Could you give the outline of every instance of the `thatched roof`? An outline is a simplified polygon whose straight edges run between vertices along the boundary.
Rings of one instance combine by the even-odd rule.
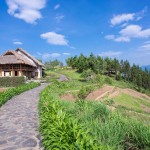
[[[29,58],[34,61],[37,65],[42,66],[44,66],[44,64],[43,64],[31,55],[26,51],[20,48],[16,49],[17,52],[21,51],[19,52],[21,52]]]
[[[18,50],[13,51],[15,50],[9,50],[5,52],[1,57],[0,55],[0,64],[24,64],[29,65],[35,67],[39,66],[37,65],[43,66],[44,66],[44,65],[32,56],[25,51],[21,49],[16,49]],[[23,53],[19,53],[19,51],[21,52]]]

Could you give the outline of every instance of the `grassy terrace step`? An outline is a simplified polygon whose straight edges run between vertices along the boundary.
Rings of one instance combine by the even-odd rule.
[[[14,96],[18,95],[23,92],[31,89],[36,87],[40,85],[40,83],[30,82],[31,83],[21,85],[17,87],[11,88],[5,91],[6,92],[1,92],[0,95],[0,107],[10,99]]]

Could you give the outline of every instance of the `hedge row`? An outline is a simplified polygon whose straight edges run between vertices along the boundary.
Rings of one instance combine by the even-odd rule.
[[[18,86],[24,83],[25,81],[25,80],[24,76],[20,76],[18,77],[0,77],[0,87],[13,87]]]
[[[0,107],[10,99],[14,96],[18,95],[23,92],[31,89],[36,87],[40,85],[40,83],[31,82],[27,84],[24,84],[20,86],[13,88],[11,88],[5,91],[6,92],[1,92],[0,95]]]

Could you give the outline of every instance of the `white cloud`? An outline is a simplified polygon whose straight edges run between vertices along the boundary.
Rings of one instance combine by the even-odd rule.
[[[128,25],[126,28],[122,29],[119,33],[123,36],[125,36],[131,38],[148,38],[150,35],[150,28],[143,30],[142,31],[142,27],[138,25]]]
[[[109,40],[111,40],[115,39],[115,35],[106,35],[105,38]]]
[[[144,7],[144,9],[138,12],[134,13],[127,13],[115,15],[114,14],[113,18],[110,19],[110,22],[112,26],[116,26],[117,25],[122,24],[121,27],[123,27],[127,26],[128,22],[131,21],[138,21],[142,19],[147,11],[148,8],[146,7]]]
[[[70,53],[63,53],[63,55],[70,55]]]
[[[105,38],[109,40],[112,40],[116,42],[129,42],[130,40],[130,38],[121,36],[116,37],[115,35],[106,35]]]
[[[6,0],[8,7],[8,13],[13,16],[20,19],[24,20],[25,22],[33,24],[37,22],[36,21],[37,19],[41,19],[42,17],[41,13],[40,12],[41,9],[45,7],[46,3],[46,0]]]
[[[127,26],[118,33],[120,34],[116,36],[114,35],[106,35],[105,38],[109,40],[112,40],[118,42],[130,42],[132,38],[149,38],[150,36],[150,28],[146,29],[142,29],[142,27],[138,25],[129,25]]]
[[[60,8],[60,4],[58,4],[54,6],[54,10],[58,10],[56,9]]]
[[[99,54],[99,56],[104,57],[116,57],[122,54],[122,52],[120,51],[105,51],[107,52],[103,52]]]
[[[112,21],[110,21],[112,26],[114,26],[120,24],[124,22],[126,22],[130,20],[134,20],[135,14],[134,13],[130,13],[128,14],[114,15],[114,17],[110,20]]]
[[[50,44],[57,45],[64,45],[68,46],[68,41],[69,40],[65,39],[65,36],[61,34],[58,34],[54,32],[46,32],[48,33],[44,33],[40,35],[42,39],[48,40],[46,41]]]
[[[114,41],[119,42],[130,42],[130,38],[129,37],[121,36],[119,37],[114,38]]]
[[[52,53],[51,52],[50,57],[57,58],[55,57],[60,57],[62,55],[58,53]]]
[[[146,12],[148,11],[148,7],[146,7],[148,6],[144,7],[144,9],[136,13],[136,20],[138,21],[142,19],[144,17]]]
[[[145,44],[139,47],[139,51],[146,51],[144,52],[149,51],[150,53],[150,43],[146,43],[148,44]]]
[[[68,46],[72,49],[77,49],[73,46]]]
[[[61,54],[57,53],[43,53],[45,54],[41,54],[42,59],[46,60],[47,59],[52,58],[56,58],[61,56]]]
[[[14,43],[13,41],[13,44],[18,45],[22,45],[23,43],[19,41],[15,41]]]
[[[120,27],[124,28],[125,27],[129,24],[127,23],[123,23]]]
[[[56,21],[59,22],[66,16],[62,15],[57,15],[55,18]]]

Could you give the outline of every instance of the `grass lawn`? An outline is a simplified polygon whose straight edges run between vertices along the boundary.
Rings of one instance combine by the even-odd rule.
[[[118,105],[121,106],[128,107],[126,108],[132,109],[136,111],[142,111],[142,109],[138,100],[138,99],[135,98],[129,95],[125,94],[121,93],[123,94],[121,94],[118,96],[114,98],[115,105],[118,106]]]
[[[59,78],[59,74],[54,71],[50,70],[47,70],[46,72],[47,76],[51,76],[50,77],[58,79]]]
[[[80,73],[76,72],[75,68],[73,71],[73,69],[71,70],[64,69],[60,69],[55,71],[58,72],[58,73],[66,75],[68,78],[75,80],[82,80],[82,78],[80,76],[82,75]]]

